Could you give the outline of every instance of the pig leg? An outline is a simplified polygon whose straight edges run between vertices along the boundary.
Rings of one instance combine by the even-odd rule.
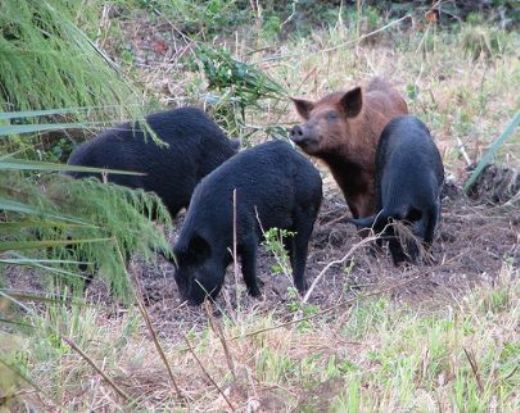
[[[439,215],[439,209],[436,204],[435,206],[431,208],[425,213],[424,212],[421,219],[415,223],[413,232],[416,236],[422,239],[426,247],[429,247],[433,241],[435,229],[438,221]]]
[[[424,241],[427,246],[430,246],[433,241],[436,227],[440,216],[440,206],[438,201],[435,206],[429,211],[427,216],[428,220],[425,230],[424,237]]]
[[[307,289],[307,284],[304,276],[305,268],[308,252],[308,245],[313,229],[313,218],[304,214],[296,214],[293,230],[296,234],[291,238],[287,239],[285,244],[288,251],[293,271],[293,277],[294,283],[299,292],[302,293]]]
[[[257,297],[261,295],[260,290],[257,283],[256,274],[256,262],[257,244],[256,240],[251,239],[243,244],[240,253],[243,277],[249,294],[254,297]]]
[[[389,248],[393,261],[394,265],[398,265],[402,262],[406,261],[408,258],[405,253],[401,244],[400,240],[393,227],[387,229],[385,237],[389,242]]]
[[[438,221],[439,216],[439,212],[438,203],[435,206],[422,213],[421,219],[415,222],[413,228],[413,233],[416,237],[420,238],[426,250],[430,248],[431,244],[433,241],[435,229]],[[413,242],[414,245],[409,250],[414,261],[416,261],[419,252],[417,246],[415,242]]]

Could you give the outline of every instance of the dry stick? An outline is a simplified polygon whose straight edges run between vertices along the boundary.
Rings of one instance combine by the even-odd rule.
[[[234,407],[223,391],[218,385],[205,368],[192,347],[191,344],[186,335],[184,335],[184,339],[188,347],[187,348],[191,353],[197,362],[199,366],[203,372],[217,390],[223,397],[231,409],[232,411],[236,411]]]
[[[317,66],[314,66],[303,78],[296,88],[296,89],[298,92],[301,88],[313,74],[315,75],[317,71]],[[278,121],[280,119],[281,115],[278,117]]]
[[[463,143],[459,137],[456,137],[457,145],[458,148],[463,157],[466,162],[468,166],[470,166],[472,162],[466,151]]]
[[[351,299],[349,299],[309,316],[291,320],[287,322],[278,324],[278,325],[257,330],[246,334],[238,335],[228,338],[228,341],[232,341],[245,338],[250,337],[267,332],[279,329],[284,327],[313,319],[354,303],[362,299],[387,293],[409,284],[423,277],[424,275],[420,274],[398,284],[369,293],[359,295]],[[411,273],[413,274],[420,273],[423,269],[419,268]],[[429,267],[430,271],[441,267],[441,264],[434,267]],[[457,255],[447,262],[454,261],[461,256]],[[184,348],[179,351],[187,351],[191,348]]]
[[[379,238],[378,236],[371,236],[373,237],[368,237],[357,243],[344,255],[341,259],[332,261],[323,268],[323,269],[313,281],[307,292],[302,300],[302,304],[307,302],[312,292],[325,273],[333,266],[338,264],[342,264],[358,249],[366,244],[370,243],[375,240]]]
[[[226,361],[235,381],[237,379],[236,375],[234,362],[230,351],[228,346],[221,326],[218,320],[216,320],[211,313],[210,305],[207,300],[205,304],[205,309],[212,329],[219,339],[223,348],[226,359]]]
[[[285,322],[272,327],[268,327],[251,332],[246,334],[238,335],[228,338],[228,341],[232,341],[245,338],[250,337],[267,332],[279,329],[284,327],[313,319],[354,303],[362,299],[387,293],[409,284],[423,277],[423,274],[419,274],[398,284],[369,293],[359,295],[351,299],[349,299],[314,314]],[[419,268],[411,273],[413,274],[420,273],[423,269]],[[434,267],[428,267],[432,270],[441,267],[441,264]],[[460,256],[455,256],[448,261],[454,261]],[[187,351],[191,348],[184,348],[179,351]]]
[[[429,23],[428,25],[425,32],[424,33],[423,37],[422,37],[420,42],[415,52],[417,55],[421,49],[426,38],[430,30],[431,25]]]
[[[471,368],[476,380],[480,393],[484,392],[483,386],[481,380],[480,373],[479,373],[477,364],[473,354],[467,350],[463,346],[463,350],[470,364]]]
[[[187,402],[188,401],[185,395],[181,391],[174,377],[173,372],[164,352],[153,327],[147,311],[144,305],[139,297],[136,297],[139,309],[145,321],[145,323],[149,331],[157,351],[159,354],[167,370],[169,377],[177,395],[179,397],[183,399]]]
[[[511,372],[511,373],[507,375],[504,379],[504,381],[506,381],[515,375],[516,371],[517,372],[519,368],[518,364]]]
[[[86,354],[70,339],[64,336],[60,336],[63,341],[67,344],[74,350],[106,381],[114,390],[118,394],[126,401],[130,401],[130,397],[122,390],[115,384],[115,382],[106,375],[101,368],[99,368],[91,358]]]
[[[124,265],[126,275],[130,280],[134,279],[135,290],[134,292],[138,307],[149,331],[157,351],[165,366],[176,393],[178,397],[184,399],[187,403],[188,400],[179,389],[171,368],[156,334],[151,322],[149,315],[142,301],[142,291],[141,286],[137,277],[131,277],[126,269],[126,265]],[[116,240],[115,239],[117,252],[122,263],[125,263],[122,253]]]
[[[334,219],[325,223],[320,227],[325,228],[327,228],[338,223],[342,223],[342,222],[346,221],[346,219],[350,217],[350,213],[348,212],[346,212],[341,215],[341,216]]]
[[[237,200],[236,193],[236,187],[233,191],[233,269],[235,281],[235,289],[236,313],[239,316],[241,312],[240,310],[239,285],[239,280],[237,260],[237,241],[236,222],[237,224],[236,207]]]

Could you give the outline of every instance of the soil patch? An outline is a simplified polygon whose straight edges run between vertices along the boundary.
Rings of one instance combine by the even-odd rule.
[[[476,284],[495,282],[505,264],[518,268],[520,261],[520,219],[517,206],[508,204],[496,206],[466,198],[461,191],[451,189],[443,199],[443,214],[441,224],[432,248],[434,263],[429,265],[406,266],[394,267],[386,249],[376,255],[368,246],[360,247],[345,264],[332,266],[323,276],[310,296],[309,303],[325,309],[357,295],[387,289],[394,300],[423,304],[460,296]],[[182,332],[207,325],[207,317],[204,308],[191,307],[182,302],[175,283],[173,267],[161,258],[152,264],[147,264],[135,256],[130,265],[130,272],[139,279],[145,303],[159,335],[170,339]],[[235,320],[238,308],[260,314],[273,313],[282,320],[290,318],[298,301],[294,294],[290,275],[276,272],[276,258],[262,247],[258,262],[258,274],[261,281],[263,297],[259,300],[247,296],[239,265],[236,277],[232,265],[228,268],[225,284],[215,304],[216,309]],[[340,259],[361,240],[353,225],[340,222],[347,211],[346,204],[335,187],[326,192],[310,245],[306,271],[309,285],[331,261]],[[7,271],[7,287],[24,292],[41,292],[44,287],[41,280],[33,271],[12,268]],[[90,302],[113,306],[116,314],[124,308],[113,301],[102,281],[96,279],[87,290]],[[176,219],[175,228],[181,228],[184,217],[183,213]],[[175,242],[177,235],[175,230],[171,235],[171,242]]]
[[[520,266],[520,219],[514,206],[491,206],[470,200],[457,190],[457,197],[443,199],[443,218],[431,252],[436,262],[428,265],[394,267],[387,250],[375,255],[369,247],[360,247],[345,264],[332,266],[324,275],[314,289],[308,302],[323,309],[336,305],[346,298],[351,298],[358,294],[366,293],[401,285],[390,292],[394,300],[421,303],[459,296],[478,283],[495,283],[504,265]],[[258,261],[258,275],[261,281],[263,298],[259,300],[249,297],[246,292],[239,265],[236,276],[232,265],[228,268],[225,285],[216,301],[216,307],[234,319],[238,307],[259,313],[273,312],[282,319],[293,316],[291,312],[296,303],[290,275],[277,273],[275,257],[262,248]],[[206,323],[207,317],[203,308],[194,308],[182,303],[173,276],[173,268],[165,261],[152,265],[145,265],[134,259],[133,267],[142,283],[145,301],[159,331],[166,336],[175,335],[200,323]],[[334,189],[326,193],[310,245],[306,273],[309,285],[331,261],[340,259],[361,240],[353,226],[338,221],[348,210],[341,195]],[[184,216],[176,220],[176,227],[180,229]],[[171,239],[174,243],[177,234],[173,233]]]

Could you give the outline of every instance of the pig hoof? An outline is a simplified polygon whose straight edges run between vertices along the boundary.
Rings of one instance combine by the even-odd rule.
[[[250,296],[257,298],[261,296],[261,293],[259,288],[257,287],[253,287],[248,290]]]
[[[304,295],[308,288],[308,284],[306,282],[302,283],[304,284],[298,285],[296,287],[300,295]]]

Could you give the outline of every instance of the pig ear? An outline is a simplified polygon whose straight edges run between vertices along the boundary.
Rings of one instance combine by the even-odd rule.
[[[314,103],[310,101],[302,99],[298,99],[294,98],[291,97],[291,99],[295,105],[296,109],[298,113],[303,119],[308,120],[310,116],[310,113],[314,107]]]
[[[209,243],[203,238],[199,234],[194,235],[189,244],[189,254],[193,257],[195,257],[197,261],[204,260],[210,256],[211,252],[211,248]]]
[[[360,87],[357,87],[345,93],[341,99],[340,103],[347,117],[354,117],[358,115],[361,110],[362,106],[362,92]]]

